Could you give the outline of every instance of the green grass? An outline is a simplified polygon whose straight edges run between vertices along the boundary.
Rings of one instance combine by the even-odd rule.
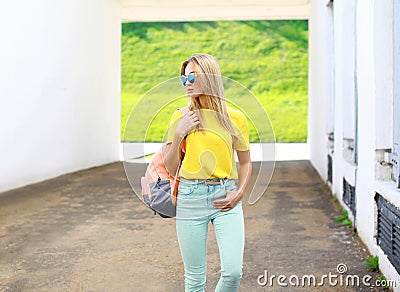
[[[366,269],[370,272],[379,272],[379,257],[377,256],[370,256],[370,257],[366,259],[363,263],[366,267]]]
[[[351,219],[349,219],[348,215],[348,211],[343,209],[342,211],[342,215],[334,219],[334,222],[341,222],[342,227],[343,226],[346,226],[350,228],[352,227],[352,223]]]
[[[308,21],[218,21],[214,22],[175,22],[153,23],[123,23],[122,28],[122,62],[121,133],[124,141],[149,141],[161,141],[166,127],[166,123],[175,106],[185,104],[185,98],[171,104],[153,120],[147,132],[147,127],[131,125],[128,120],[130,113],[141,97],[145,97],[134,112],[136,120],[143,122],[155,113],[154,111],[166,102],[179,96],[184,93],[179,87],[177,78],[181,62],[196,53],[206,53],[214,55],[220,64],[222,75],[238,82],[248,89],[245,98],[252,98],[251,93],[257,98],[263,109],[267,111],[274,129],[277,142],[305,142],[307,138],[308,30]],[[236,99],[235,90],[226,90],[227,99]],[[251,141],[260,141],[254,129],[249,132]],[[263,119],[255,114],[253,118],[256,125],[265,124]],[[151,89],[170,78],[175,78],[155,90]],[[268,133],[266,138],[261,139],[264,141],[272,139]],[[127,134],[123,131],[128,123]],[[158,107],[149,104],[156,103]]]

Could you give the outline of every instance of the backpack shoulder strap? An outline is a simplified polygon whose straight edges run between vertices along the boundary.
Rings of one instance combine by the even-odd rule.
[[[186,152],[186,137],[185,137],[182,143],[181,154],[181,160],[182,160]],[[182,114],[182,116],[188,112],[189,110],[189,106],[185,106],[185,107],[178,108],[177,110],[180,110]],[[179,167],[178,168],[179,170]]]

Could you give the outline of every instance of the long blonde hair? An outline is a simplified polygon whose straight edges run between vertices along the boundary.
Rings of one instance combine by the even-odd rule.
[[[186,67],[190,63],[192,63],[196,69],[197,76],[197,80],[199,80],[202,91],[202,97],[191,97],[189,107],[190,110],[198,110],[200,123],[196,128],[197,131],[203,129],[204,129],[204,120],[201,113],[201,104],[199,98],[204,99],[209,108],[215,115],[220,125],[231,134],[231,135],[235,141],[237,138],[233,125],[228,115],[221,73],[218,63],[213,56],[206,54],[198,54],[191,57],[182,63],[180,71],[180,75],[184,75]]]

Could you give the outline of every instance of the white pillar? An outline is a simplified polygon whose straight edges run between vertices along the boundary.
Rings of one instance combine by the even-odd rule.
[[[375,103],[376,99],[375,94],[375,77],[374,54],[374,0],[366,0],[357,2],[357,17],[356,21],[357,31],[357,58],[358,90],[359,144],[359,154],[357,177],[356,195],[357,207],[357,229],[360,236],[367,245],[371,248],[374,244],[374,229],[375,224],[374,195],[375,167]]]
[[[393,43],[393,0],[382,0],[380,1],[375,1],[375,5],[374,12],[375,16],[374,21],[374,65],[376,77],[375,82],[376,101],[375,108],[377,117],[376,142],[376,149],[388,149],[392,148],[393,136],[393,131],[389,130],[393,128],[393,115],[391,113],[393,109]]]
[[[310,146],[310,161],[316,169],[323,180],[327,180],[327,165],[328,144],[327,134],[332,131],[333,125],[329,119],[333,119],[332,97],[333,99],[333,74],[332,61],[334,57],[332,45],[332,8],[326,5],[330,1],[312,1],[311,6],[311,14],[309,22],[309,92],[308,137],[308,142]]]
[[[343,178],[353,186],[355,185],[355,166],[352,162],[345,159],[344,146],[344,138],[355,138],[354,133],[355,124],[354,111],[354,97],[355,89],[354,78],[355,70],[354,66],[355,24],[354,18],[355,10],[355,5],[354,0],[339,0],[334,2],[334,37],[335,43],[334,47],[335,55],[334,59],[335,75],[335,123],[334,138],[333,179],[332,190],[340,200],[342,200],[343,186]]]

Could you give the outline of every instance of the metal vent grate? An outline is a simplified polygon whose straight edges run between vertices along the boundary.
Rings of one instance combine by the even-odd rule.
[[[400,209],[394,206],[384,199],[380,194],[376,194],[375,198],[377,205],[378,214],[377,215],[377,244],[379,245],[398,272],[400,272]]]
[[[328,155],[328,173],[327,178],[329,183],[330,182],[332,185],[332,159],[331,155]]]
[[[343,197],[342,197],[345,204],[349,207],[352,212],[354,217],[356,216],[356,202],[355,191],[355,187],[351,185],[347,182],[345,178],[343,178]]]

